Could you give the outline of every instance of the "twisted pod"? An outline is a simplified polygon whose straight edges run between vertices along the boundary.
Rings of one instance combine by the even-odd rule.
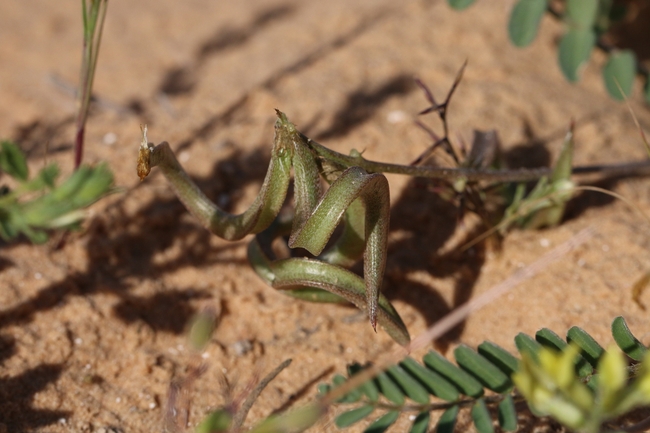
[[[278,119],[275,126],[275,137],[268,169],[260,191],[253,203],[243,214],[235,215],[225,212],[205,196],[182,168],[166,141],[154,147],[147,142],[145,126],[138,161],[138,175],[143,180],[154,166],[158,166],[174,189],[176,194],[190,212],[211,232],[226,240],[238,240],[249,234],[257,234],[248,249],[249,259],[257,273],[269,284],[294,296],[314,301],[335,302],[345,300],[367,312],[372,326],[376,329],[377,321],[399,344],[406,345],[410,339],[408,332],[397,312],[380,292],[385,267],[387,236],[389,221],[389,189],[386,177],[379,173],[370,174],[360,166],[337,164],[323,164],[323,158],[313,148],[314,143],[296,130],[283,113],[277,111]],[[289,248],[303,248],[318,257],[314,259],[302,258],[274,259],[264,251],[263,244],[286,233],[290,225],[290,235],[288,243]],[[294,173],[295,212],[292,221],[276,221],[288,191],[292,166]],[[343,268],[355,263],[363,255],[364,260],[364,279]],[[332,246],[323,251],[341,219],[345,221],[343,232]],[[331,184],[323,194],[320,180],[321,175]]]

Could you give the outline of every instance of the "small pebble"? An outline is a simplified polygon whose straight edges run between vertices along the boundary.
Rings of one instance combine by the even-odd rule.
[[[106,134],[105,134],[102,139],[103,144],[107,145],[111,145],[115,144],[117,140],[117,136],[115,133],[111,132],[110,132]]]
[[[408,115],[403,111],[399,110],[395,110],[390,112],[389,112],[387,116],[387,121],[390,123],[394,124],[404,122],[408,117]]]
[[[234,349],[236,355],[240,356],[244,355],[249,352],[252,348],[252,345],[250,341],[246,340],[239,340],[233,344],[233,351]]]

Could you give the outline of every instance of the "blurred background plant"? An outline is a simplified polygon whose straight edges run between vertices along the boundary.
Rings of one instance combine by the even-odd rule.
[[[584,433],[612,431],[645,432],[650,422],[642,407],[650,404],[650,358],[647,348],[633,335],[623,317],[618,316],[612,323],[611,330],[615,344],[606,350],[581,328],[572,326],[564,339],[549,329],[541,329],[532,337],[520,332],[514,339],[521,360],[494,343],[485,341],[475,349],[460,344],[454,351],[455,364],[437,352],[428,351],[421,363],[408,356],[397,364],[375,371],[369,380],[357,381],[355,376],[367,374],[366,367],[356,364],[348,365],[348,377],[338,374],[333,377],[332,383],[319,385],[319,397],[312,403],[263,420],[249,431],[257,433],[301,432],[310,428],[333,407],[347,408],[337,415],[334,422],[342,430],[381,412],[363,431],[370,433],[383,433],[395,424],[402,414],[407,414],[412,422],[409,433],[452,433],[463,411],[467,412],[478,433],[495,433],[497,424],[502,431],[516,431],[523,425],[531,426],[530,421],[536,419],[547,424],[543,417],[553,417],[550,428],[558,429],[560,424],[569,430]],[[240,432],[248,411],[265,386],[290,364],[288,359],[260,381],[254,389],[250,384],[240,397],[209,414],[197,426],[195,433]],[[185,408],[180,407],[176,396],[181,388],[171,386],[167,414],[189,413],[189,399]],[[181,433],[187,431],[188,419],[180,420],[166,416],[165,431]],[[190,332],[190,341],[197,340],[195,328],[209,340],[210,331],[199,314],[193,323]],[[196,380],[206,366],[195,366],[187,376]],[[182,386],[189,393],[190,384],[186,379]]]
[[[9,141],[0,142],[0,177],[4,174],[11,178],[12,188],[4,183],[0,188],[0,236],[6,241],[12,240],[22,233],[35,243],[42,243],[48,240],[47,229],[76,229],[87,214],[85,208],[110,192],[113,184],[113,174],[105,163],[93,167],[81,164],[83,150],[85,126],[87,120],[97,59],[107,4],[107,0],[82,0],[83,36],[83,54],[78,95],[79,99],[75,139],[75,172],[68,178],[57,186],[56,181],[60,173],[58,165],[54,163],[49,164],[40,170],[36,176],[30,179],[26,156],[17,144]]]
[[[630,426],[630,416],[635,409],[650,404],[650,359],[647,348],[633,335],[622,316],[612,321],[611,332],[616,345],[606,350],[590,335],[580,327],[571,327],[564,339],[549,329],[541,329],[532,337],[520,332],[514,339],[521,360],[492,342],[483,342],[475,349],[462,344],[453,351],[456,365],[435,351],[428,352],[421,363],[409,357],[381,372],[375,378],[348,392],[336,401],[337,406],[355,405],[336,416],[335,422],[338,427],[345,428],[363,420],[378,412],[383,413],[363,431],[376,433],[387,431],[403,413],[408,413],[412,422],[410,432],[429,432],[433,412],[442,412],[435,423],[435,431],[452,433],[462,409],[468,409],[470,418],[479,433],[493,433],[497,424],[504,431],[516,431],[527,418],[551,417],[570,430],[587,433],[610,431],[646,431],[650,418]],[[364,370],[359,364],[348,367],[348,377],[336,374],[331,384],[322,384],[319,389],[325,400],[329,393],[346,386],[348,380]],[[524,415],[522,402],[527,403],[530,413]]]
[[[589,59],[595,47],[608,54],[608,58],[601,71],[606,89],[613,98],[621,100],[631,94],[635,76],[639,75],[645,80],[644,95],[646,102],[650,104],[650,72],[647,66],[641,63],[633,50],[620,48],[611,42],[611,31],[616,27],[629,26],[633,16],[639,16],[639,11],[650,8],[650,3],[646,0],[631,0],[625,1],[607,0],[517,0],[510,13],[508,32],[511,42],[518,47],[526,47],[534,41],[539,28],[542,16],[546,13],[564,21],[566,29],[558,44],[558,60],[560,68],[567,80],[574,82],[579,80],[580,70]],[[455,9],[461,10],[470,6],[477,0],[448,0],[449,5]]]

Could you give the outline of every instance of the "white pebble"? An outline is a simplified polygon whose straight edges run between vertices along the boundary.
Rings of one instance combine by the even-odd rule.
[[[115,133],[111,132],[105,134],[102,139],[104,145],[111,145],[115,144],[117,140],[117,136]]]
[[[408,117],[407,113],[403,111],[399,110],[395,110],[390,112],[389,112],[387,116],[387,121],[390,123],[394,124],[404,122]]]

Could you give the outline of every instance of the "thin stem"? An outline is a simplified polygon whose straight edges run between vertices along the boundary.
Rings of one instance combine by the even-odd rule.
[[[443,411],[455,406],[462,407],[472,406],[480,398],[465,398],[460,400],[422,404],[410,404],[398,405],[376,401],[362,400],[359,402],[364,405],[372,406],[377,409],[381,409],[389,411],[410,412],[422,412]],[[512,394],[497,394],[493,395],[480,397],[482,399],[488,404],[500,403],[506,396]],[[523,397],[517,393],[513,395],[515,401],[525,401]],[[355,404],[360,403],[355,401]]]
[[[404,165],[379,162],[368,160],[359,155],[355,156],[348,156],[329,149],[303,135],[305,140],[318,157],[343,167],[358,166],[371,173],[386,173],[408,175],[417,177],[453,180],[464,178],[470,181],[482,181],[503,182],[526,181],[536,180],[544,176],[551,176],[553,169],[545,167],[530,169],[502,170],[488,170],[468,168],[448,168]],[[572,174],[590,174],[597,173],[609,175],[650,173],[650,160],[645,161],[610,165],[579,166],[572,169]]]
[[[237,413],[235,415],[232,422],[231,431],[236,432],[240,430],[245,420],[250,409],[261,393],[270,382],[287,367],[292,363],[292,359],[288,359],[283,362],[265,377],[259,383],[248,396]]]
[[[84,37],[79,89],[78,93],[79,99],[79,109],[76,122],[75,147],[75,169],[78,168],[82,161],[85,133],[85,126],[92,94],[92,90],[98,56],[108,0],[91,0],[89,5],[86,0],[82,0],[82,16],[84,31]]]

